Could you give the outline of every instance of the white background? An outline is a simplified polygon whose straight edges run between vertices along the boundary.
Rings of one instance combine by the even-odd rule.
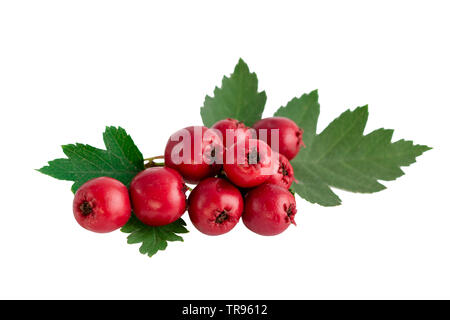
[[[88,1],[1,1],[0,6],[0,125],[1,141],[0,298],[234,298],[308,298],[450,298],[449,138],[450,10],[448,1],[291,1]],[[79,141],[103,148],[101,137],[105,125],[120,125],[127,129],[146,157],[161,154],[168,136],[179,128],[201,123],[199,108],[224,75],[231,73],[240,56],[259,75],[260,85],[268,94],[265,116],[269,116],[293,97],[319,88],[321,108],[319,130],[346,109],[368,104],[370,113],[367,132],[380,127],[395,128],[395,140],[403,138],[434,147],[405,170],[406,175],[396,181],[386,183],[388,189],[377,194],[363,195],[337,191],[344,203],[341,207],[325,208],[298,199],[297,228],[292,227],[278,237],[262,237],[250,232],[241,224],[228,234],[220,237],[207,237],[196,231],[189,222],[185,242],[170,243],[168,249],[151,258],[139,254],[137,245],[126,245],[126,235],[119,232],[103,235],[91,233],[79,227],[72,216],[70,182],[58,181],[33,171],[50,160],[63,156],[60,145]]]

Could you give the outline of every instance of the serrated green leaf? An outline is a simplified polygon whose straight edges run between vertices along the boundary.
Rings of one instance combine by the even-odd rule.
[[[142,254],[146,254],[150,257],[152,256],[161,250],[165,250],[169,241],[183,241],[183,238],[177,234],[189,233],[185,227],[186,223],[181,218],[169,225],[158,227],[149,226],[144,224],[135,217],[133,214],[131,218],[128,222],[121,230],[122,232],[131,234],[127,238],[129,244],[133,244],[142,243],[139,250]]]
[[[128,186],[135,175],[144,169],[144,163],[143,156],[130,137],[123,128],[107,127],[103,135],[106,150],[99,149],[86,144],[70,144],[62,147],[64,153],[68,159],[57,159],[49,162],[47,165],[37,171],[53,177],[57,179],[73,181],[72,191],[75,192],[81,185],[90,180],[97,177],[108,176],[116,179]]]
[[[72,188],[74,193],[84,183],[94,178],[104,176],[115,178],[128,186],[132,179],[141,171],[145,169],[143,156],[131,138],[123,128],[107,127],[103,135],[106,150],[99,149],[86,144],[72,144],[63,146],[63,151],[67,157],[66,159],[58,159],[50,161],[48,165],[38,170],[43,173],[58,179],[65,180],[74,181]],[[128,243],[142,243],[140,252],[152,256],[160,250],[164,250],[167,246],[167,241],[184,241],[178,234],[186,233],[185,222],[181,219],[167,226],[155,227],[148,226],[139,221],[133,214],[129,221],[121,230],[126,233],[131,233],[128,237]]]
[[[410,141],[400,140],[392,143],[393,130],[379,129],[364,136],[364,131],[368,117],[368,106],[359,107],[352,111],[348,110],[343,113],[328,125],[320,134],[316,134],[317,122],[320,110],[317,90],[289,102],[286,107],[280,108],[274,115],[292,118],[304,131],[304,142],[306,147],[301,150],[295,159],[291,161],[298,183],[294,183],[292,187],[301,197],[313,203],[317,203],[324,206],[333,206],[338,205],[342,202],[330,187],[361,193],[371,193],[386,189],[378,180],[394,180],[404,174],[400,167],[414,163],[416,158],[431,148],[421,145],[415,145]]]
[[[202,119],[205,126],[210,127],[216,122],[226,118],[232,118],[237,119],[243,122],[248,126],[252,126],[256,121],[260,120],[263,112],[266,101],[266,92],[258,92],[258,80],[255,73],[250,73],[248,66],[241,58],[230,77],[224,77],[222,81],[222,88],[215,87],[214,97],[206,96],[203,107],[200,109]]]

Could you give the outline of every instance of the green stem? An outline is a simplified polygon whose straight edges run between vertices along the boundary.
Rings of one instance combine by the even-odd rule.
[[[144,161],[148,161],[151,162],[156,159],[164,159],[164,156],[162,155],[158,155],[160,156],[149,157],[151,158],[145,158]]]
[[[144,165],[146,169],[147,168],[156,167],[161,167],[165,165],[164,162],[156,162],[153,160],[160,159],[164,159],[164,156],[162,155],[159,156],[152,157],[148,158],[145,158],[144,161],[148,161],[149,162]]]

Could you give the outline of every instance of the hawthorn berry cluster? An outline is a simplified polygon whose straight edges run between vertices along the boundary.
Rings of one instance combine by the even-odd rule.
[[[242,219],[247,228],[260,235],[277,235],[287,229],[290,224],[295,224],[296,206],[295,198],[289,189],[294,179],[293,169],[289,161],[295,157],[303,145],[302,138],[303,131],[291,119],[280,117],[273,117],[260,120],[251,129],[235,119],[225,119],[217,122],[210,128],[199,126],[192,126],[179,130],[168,139],[164,154],[164,165],[155,163],[152,158],[144,170],[135,176],[128,188],[117,180],[107,177],[95,178],[82,185],[75,194],[73,209],[76,220],[82,227],[95,232],[110,232],[124,226],[130,218],[132,211],[142,223],[152,226],[161,226],[169,224],[177,220],[187,211],[194,226],[201,232],[208,235],[219,235],[229,232]],[[186,200],[187,184],[197,184]],[[276,134],[270,134],[275,130]]]

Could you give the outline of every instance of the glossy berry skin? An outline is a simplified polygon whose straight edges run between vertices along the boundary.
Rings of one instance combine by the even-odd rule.
[[[152,167],[141,172],[133,179],[130,185],[130,194],[134,213],[139,220],[148,225],[153,226],[160,226],[169,224],[175,221],[182,216],[186,209],[186,197],[185,195],[186,187],[180,174],[173,169],[164,167]]]
[[[279,185],[288,189],[290,188],[294,180],[294,171],[292,166],[287,158],[281,154],[278,154],[275,166],[275,172],[266,182],[266,183]]]
[[[236,143],[231,147],[226,149],[224,158],[225,162],[223,168],[228,179],[237,186],[241,188],[249,188],[257,186],[263,183],[273,174],[275,169],[271,148],[263,141],[254,139],[250,139],[244,143]]]
[[[242,218],[244,223],[247,228],[256,233],[261,235],[268,236],[276,235],[281,233],[287,229],[291,223],[295,225],[294,219],[296,212],[296,203],[294,197],[286,188],[271,184],[264,184],[252,190],[246,195],[244,211]]]
[[[271,147],[274,147],[270,132],[271,129],[279,129],[279,150],[275,150],[284,155],[288,160],[292,160],[298,153],[301,147],[304,146],[302,139],[303,137],[303,130],[299,128],[295,122],[290,119],[282,117],[272,117],[263,119],[255,123],[253,127],[256,131],[258,138],[263,140],[267,142]],[[260,129],[267,129],[267,135],[266,139],[263,139]]]
[[[200,126],[191,126],[180,130],[173,134],[169,139],[166,145],[164,157],[166,166],[175,169],[183,176],[184,180],[188,183],[196,184],[203,179],[209,177],[216,175],[221,169],[222,160],[217,161],[214,159],[221,159],[223,152],[223,147],[221,138],[214,130],[210,130],[206,127]],[[176,155],[182,157],[177,163]]]
[[[77,191],[73,203],[73,210],[76,221],[84,228],[91,231],[99,233],[105,233],[113,231],[125,225],[131,216],[131,207],[127,187],[119,181],[115,179],[107,177],[100,177],[91,180],[82,185]]]
[[[232,118],[226,118],[228,119],[221,120],[215,123],[210,129],[215,129],[219,131],[221,135],[224,147],[229,147],[241,140],[256,138],[256,133],[254,137],[253,134],[255,131],[245,125],[244,123]],[[227,137],[227,134],[233,134]]]
[[[191,221],[196,228],[201,232],[208,235],[220,235],[229,232],[238,222],[242,214],[243,208],[243,199],[239,190],[230,183],[224,179],[218,178],[207,178],[198,184],[191,193],[188,200],[189,206],[188,210]]]

